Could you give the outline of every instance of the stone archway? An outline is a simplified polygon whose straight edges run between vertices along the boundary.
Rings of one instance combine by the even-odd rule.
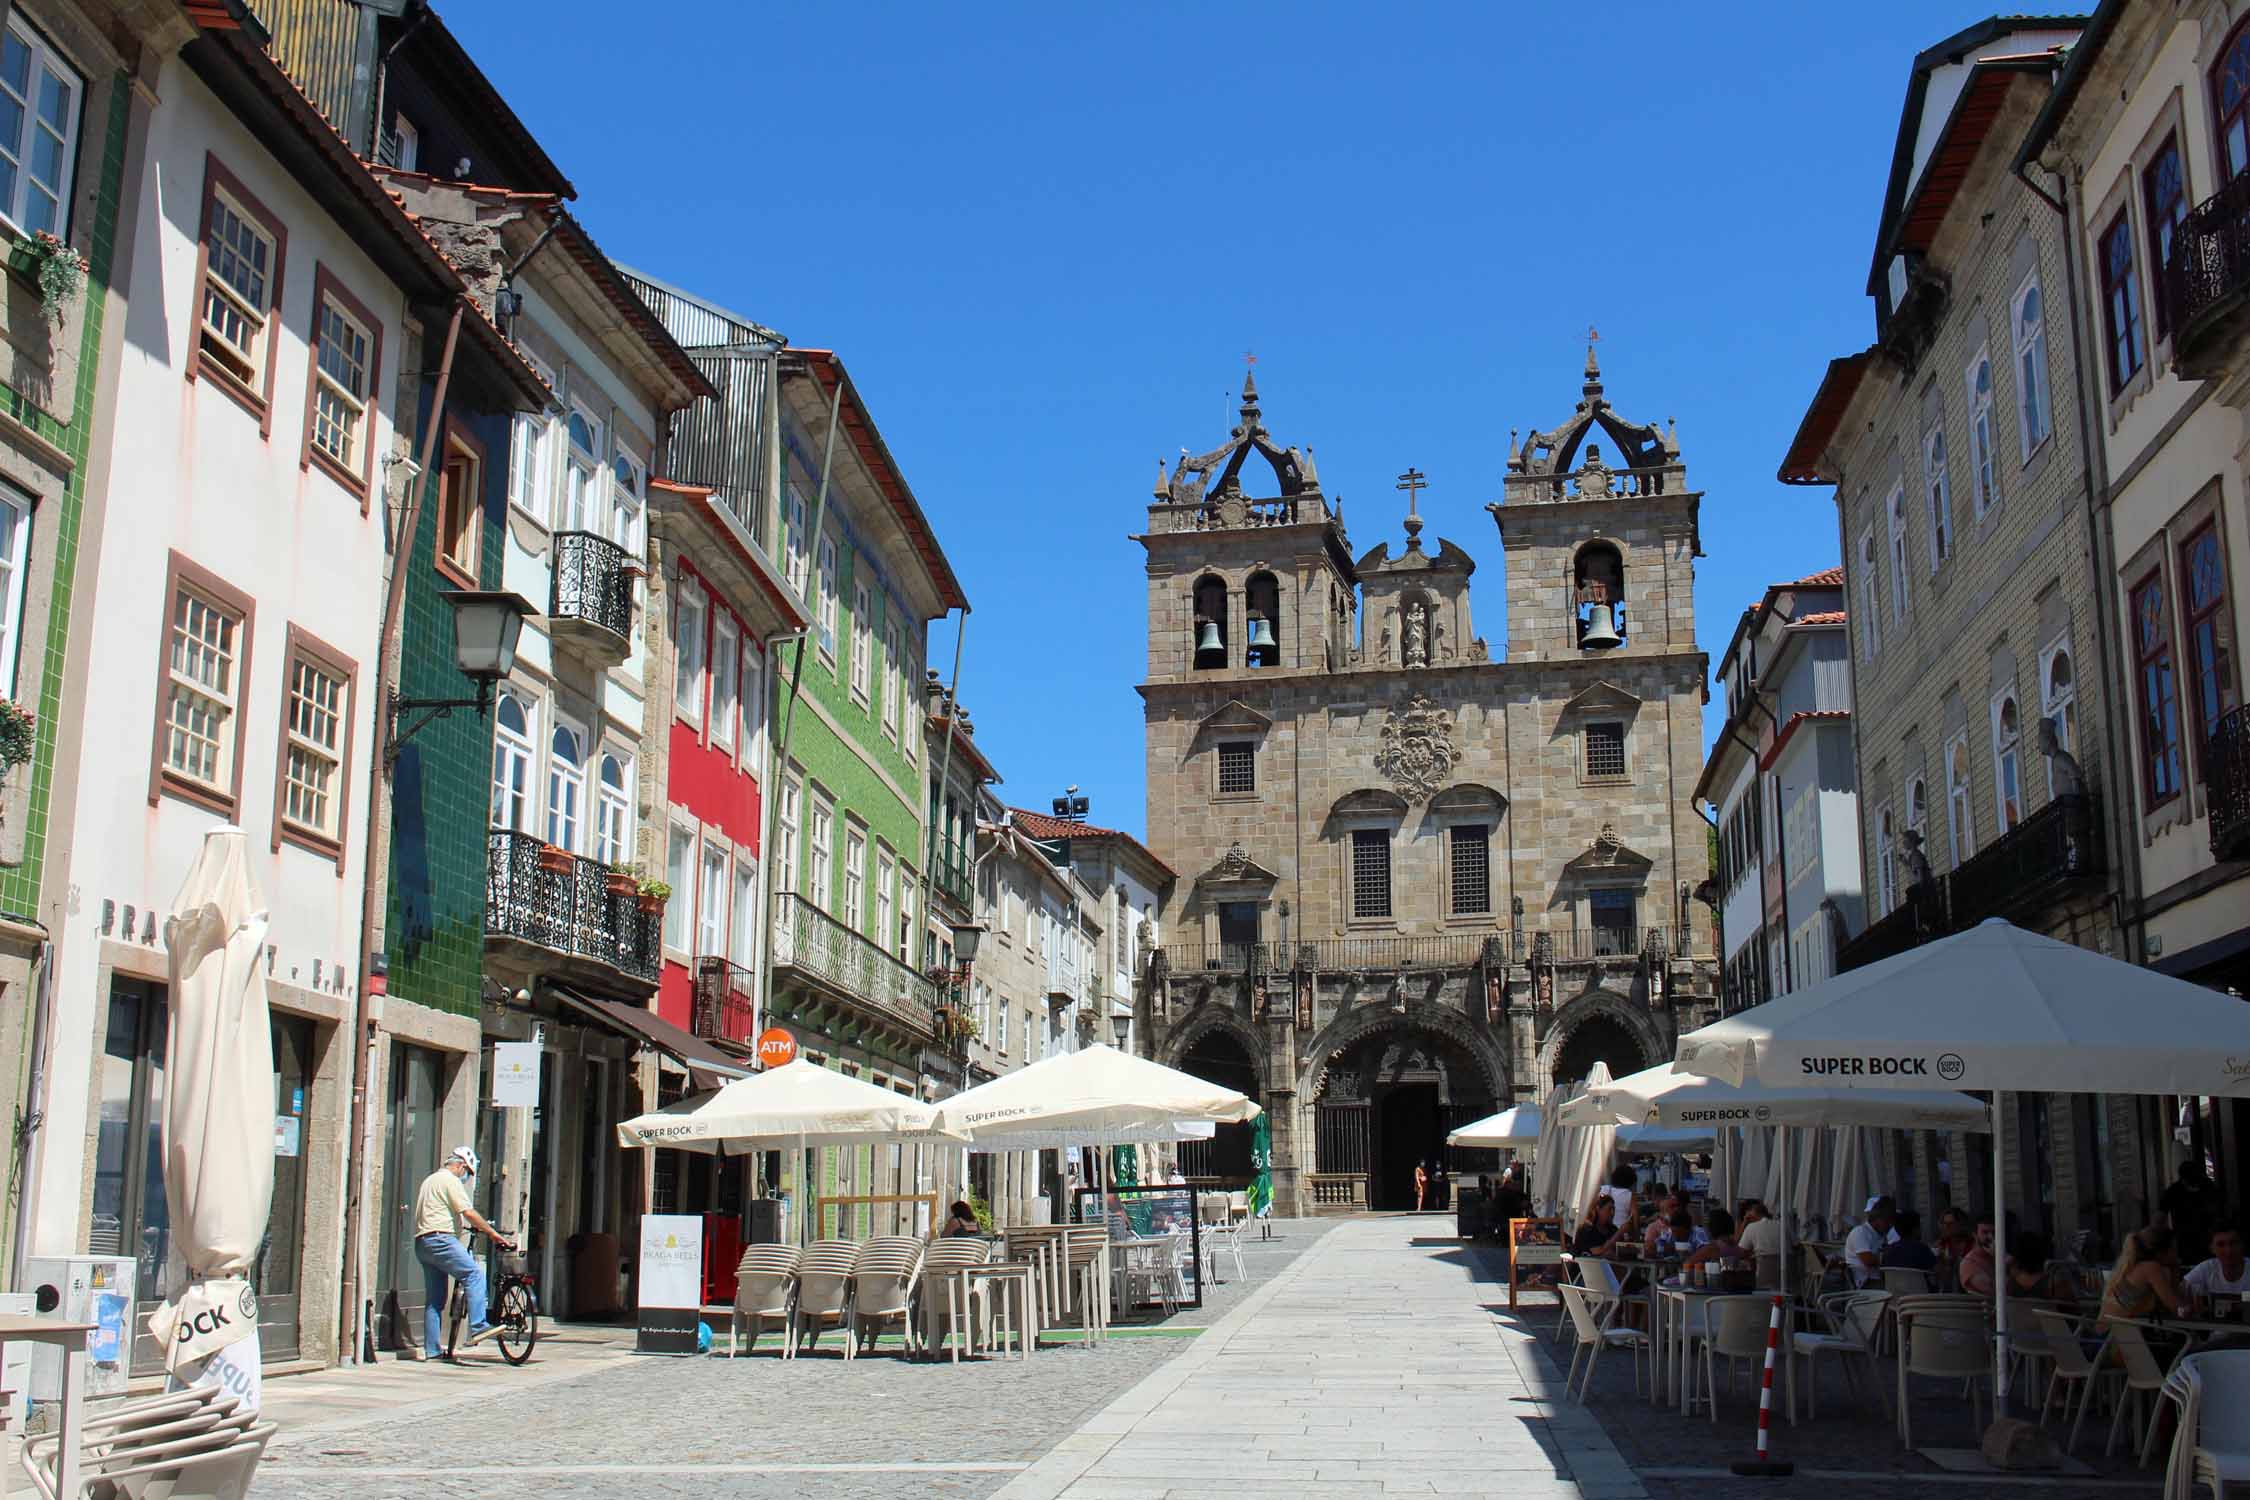
[[[1415,1207],[1414,1171],[1417,1164],[1434,1169],[1447,1162],[1445,1135],[1451,1129],[1496,1110],[1510,1097],[1507,1068],[1497,1049],[1455,1010],[1410,1004],[1404,1011],[1371,1005],[1340,1018],[1317,1039],[1307,1055],[1318,1063],[1311,1071],[1312,1132],[1305,1168],[1314,1175],[1315,1199],[1392,1209]],[[1489,1162],[1456,1162],[1455,1170],[1486,1171]]]
[[[1209,1046],[1214,1038],[1222,1038],[1236,1049],[1252,1068],[1253,1080],[1249,1087],[1223,1079],[1213,1078],[1208,1080],[1239,1088],[1262,1102],[1267,1089],[1268,1061],[1266,1040],[1232,1011],[1220,1005],[1205,1005],[1174,1029],[1161,1046],[1159,1060],[1167,1066],[1207,1078],[1188,1062],[1189,1055]]]
[[[1597,1059],[1606,1063],[1615,1077],[1654,1065],[1669,1056],[1670,1047],[1647,1009],[1614,992],[1597,989],[1584,992],[1559,1008],[1541,1049],[1542,1087],[1581,1080]]]

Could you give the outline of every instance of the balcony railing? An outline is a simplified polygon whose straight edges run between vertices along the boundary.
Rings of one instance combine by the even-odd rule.
[[[625,549],[597,534],[581,531],[566,531],[555,534],[549,618],[561,633],[576,632],[583,640],[621,655],[629,643],[633,606],[633,583],[640,570]]]
[[[755,979],[751,970],[725,959],[707,956],[696,960],[692,1030],[698,1038],[750,1046],[755,1038]]]
[[[2250,857],[2250,705],[2239,707],[2221,717],[2212,736],[2206,741],[2202,764],[2209,814],[2211,848],[2215,858],[2222,860]]]
[[[1846,971],[1895,955],[1930,940],[1966,930],[1991,917],[2015,919],[2049,906],[2076,885],[2104,874],[2098,799],[2089,793],[2058,798],[2024,820],[2002,838],[1955,869],[1912,887],[1899,906],[1842,946],[1838,955],[1838,971]]]
[[[831,992],[908,1027],[922,1037],[934,1036],[933,1009],[937,1001],[937,985],[873,942],[826,913],[798,893],[777,894],[771,957],[778,973],[789,970]]]
[[[2190,211],[2174,232],[2171,251],[2163,269],[2163,292],[2181,374],[2190,378],[2206,378],[2225,362],[2230,341],[2216,336],[2230,313],[2242,307],[2244,291],[2250,290],[2250,174],[2238,176]]]
[[[973,908],[972,882],[965,849],[959,844],[941,847],[932,866],[932,883],[937,892],[965,911]]]
[[[611,892],[607,867],[592,859],[566,855],[559,868],[550,866],[546,845],[534,835],[495,828],[488,836],[487,939],[514,939],[558,955],[585,959],[608,967],[629,978],[654,984],[661,964],[661,913],[642,912],[637,896]]]

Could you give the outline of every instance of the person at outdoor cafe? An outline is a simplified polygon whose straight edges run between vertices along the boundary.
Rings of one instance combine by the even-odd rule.
[[[1762,1200],[1748,1199],[1742,1203],[1739,1218],[1738,1242],[1743,1250],[1752,1257],[1777,1256],[1781,1253],[1781,1222]]]
[[[2219,1223],[2209,1233],[2210,1257],[2190,1269],[2184,1278],[2186,1289],[2196,1297],[2207,1298],[2217,1295],[2250,1295],[2250,1261],[2245,1258],[2245,1237],[2240,1227],[2231,1223]]]
[[[1722,1267],[1749,1261],[1751,1255],[1737,1239],[1733,1216],[1723,1209],[1715,1208],[1709,1211],[1706,1229],[1695,1231],[1707,1237],[1683,1260],[1684,1267],[1714,1264]]]
[[[1963,1294],[1992,1297],[1997,1277],[1997,1257],[1994,1222],[1990,1214],[1977,1217],[1972,1248],[1958,1260],[1956,1271],[1959,1291]]]
[[[1682,1206],[1676,1194],[1668,1194],[1657,1200],[1656,1209],[1642,1229],[1641,1238],[1644,1253],[1653,1258],[1667,1257],[1673,1253],[1675,1242],[1675,1220],[1683,1215]]]
[[[1940,1214],[1938,1236],[1933,1245],[1939,1261],[1939,1268],[1945,1278],[1957,1281],[1959,1265],[1976,1246],[1970,1222],[1960,1209],[1948,1206]]]
[[[940,1238],[975,1237],[982,1235],[982,1230],[970,1205],[965,1201],[956,1201],[951,1206],[948,1217],[940,1229]]]
[[[2049,1265],[2050,1247],[2044,1235],[2035,1230],[2022,1230],[2013,1236],[2007,1261],[2009,1296],[2075,1305],[2078,1295],[2074,1279],[2061,1268]]]
[[[1897,1213],[1895,1201],[1886,1194],[1871,1201],[1865,1221],[1852,1229],[1845,1243],[1844,1263],[1853,1276],[1855,1286],[1864,1287],[1881,1283],[1880,1268],[1882,1252],[1888,1245]]]
[[[1934,1273],[1938,1266],[1938,1255],[1921,1237],[1921,1222],[1919,1212],[1912,1210],[1901,1210],[1897,1215],[1893,1237],[1878,1257],[1880,1266],[1886,1268],[1898,1267]]]
[[[2187,1314],[2192,1306],[2177,1277],[2177,1254],[2172,1230],[2151,1226],[2130,1234],[2105,1287],[2097,1328],[2105,1328],[2109,1318],[2143,1319],[2163,1313]]]
[[[1634,1212],[1637,1175],[1630,1164],[1617,1166],[1608,1184],[1598,1190],[1598,1195],[1611,1201],[1615,1209],[1615,1222],[1621,1225],[1631,1224]]]
[[[1575,1233],[1572,1248],[1575,1255],[1607,1258],[1612,1255],[1620,1237],[1617,1221],[1617,1204],[1605,1188],[1602,1195],[1593,1200],[1586,1218]]]

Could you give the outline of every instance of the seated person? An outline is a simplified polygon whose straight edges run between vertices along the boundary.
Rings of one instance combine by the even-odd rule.
[[[2212,1229],[2209,1236],[2210,1257],[2188,1271],[2184,1279],[2186,1290],[2198,1297],[2233,1294],[2250,1295],[2250,1263],[2245,1256],[2245,1239],[2241,1228],[2229,1223],[2222,1223]]]
[[[974,1237],[981,1236],[983,1232],[970,1205],[965,1201],[956,1201],[951,1206],[948,1217],[939,1231],[940,1238]]]
[[[1656,1201],[1656,1208],[1643,1227],[1642,1238],[1644,1252],[1653,1258],[1672,1253],[1674,1219],[1680,1216],[1681,1208],[1676,1196],[1667,1195]]]
[[[1620,1236],[1616,1220],[1617,1214],[1616,1201],[1605,1194],[1595,1199],[1586,1218],[1576,1232],[1571,1246],[1575,1255],[1607,1258],[1612,1255]]]
[[[1935,1273],[1938,1267],[1938,1255],[1921,1237],[1920,1214],[1913,1210],[1900,1210],[1895,1225],[1896,1238],[1883,1249],[1879,1256],[1879,1266],[1884,1268],[1897,1267]]]
[[[1779,1256],[1781,1249],[1782,1223],[1760,1199],[1745,1200],[1739,1219],[1738,1241],[1744,1251],[1753,1256]]]
[[[2073,1304],[2077,1302],[2077,1289],[2074,1280],[2059,1268],[2049,1265],[2049,1247],[2045,1236],[2034,1230],[2023,1230],[2013,1236],[2006,1268],[2009,1296]]]
[[[1632,1166],[1620,1166],[1612,1175],[1609,1183],[1598,1190],[1598,1195],[1612,1200],[1615,1210],[1614,1223],[1624,1225],[1632,1223],[1636,1201],[1635,1189],[1637,1178]]]
[[[2129,1236],[2105,1287],[2097,1328],[2105,1328],[2110,1317],[2141,1319],[2168,1312],[2186,1316],[2192,1305],[2177,1278],[2177,1252],[2171,1230],[2149,1226]]]
[[[1845,1244],[1842,1260],[1856,1287],[1863,1288],[1880,1284],[1880,1258],[1889,1241],[1896,1215],[1895,1201],[1887,1195],[1871,1200],[1865,1221],[1851,1230]]]
[[[1997,1280],[1995,1230],[1993,1218],[1987,1214],[1978,1216],[1971,1248],[1960,1260],[1956,1269],[1959,1291],[1963,1294],[1992,1297]]]
[[[1724,1210],[1714,1208],[1709,1213],[1707,1230],[1696,1231],[1706,1237],[1686,1257],[1682,1264],[1687,1267],[1710,1264],[1725,1266],[1749,1261],[1750,1255],[1736,1237],[1733,1217]]]

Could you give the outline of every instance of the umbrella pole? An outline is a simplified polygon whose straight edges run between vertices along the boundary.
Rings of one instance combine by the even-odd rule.
[[[2006,1411],[2009,1392],[2008,1353],[2008,1309],[2010,1284],[2006,1266],[2007,1207],[2005,1197],[2005,1157],[2007,1145],[2006,1109],[2007,1093],[1996,1089],[1993,1094],[1993,1177],[1995,1316],[1994,1417],[1996,1422]]]

